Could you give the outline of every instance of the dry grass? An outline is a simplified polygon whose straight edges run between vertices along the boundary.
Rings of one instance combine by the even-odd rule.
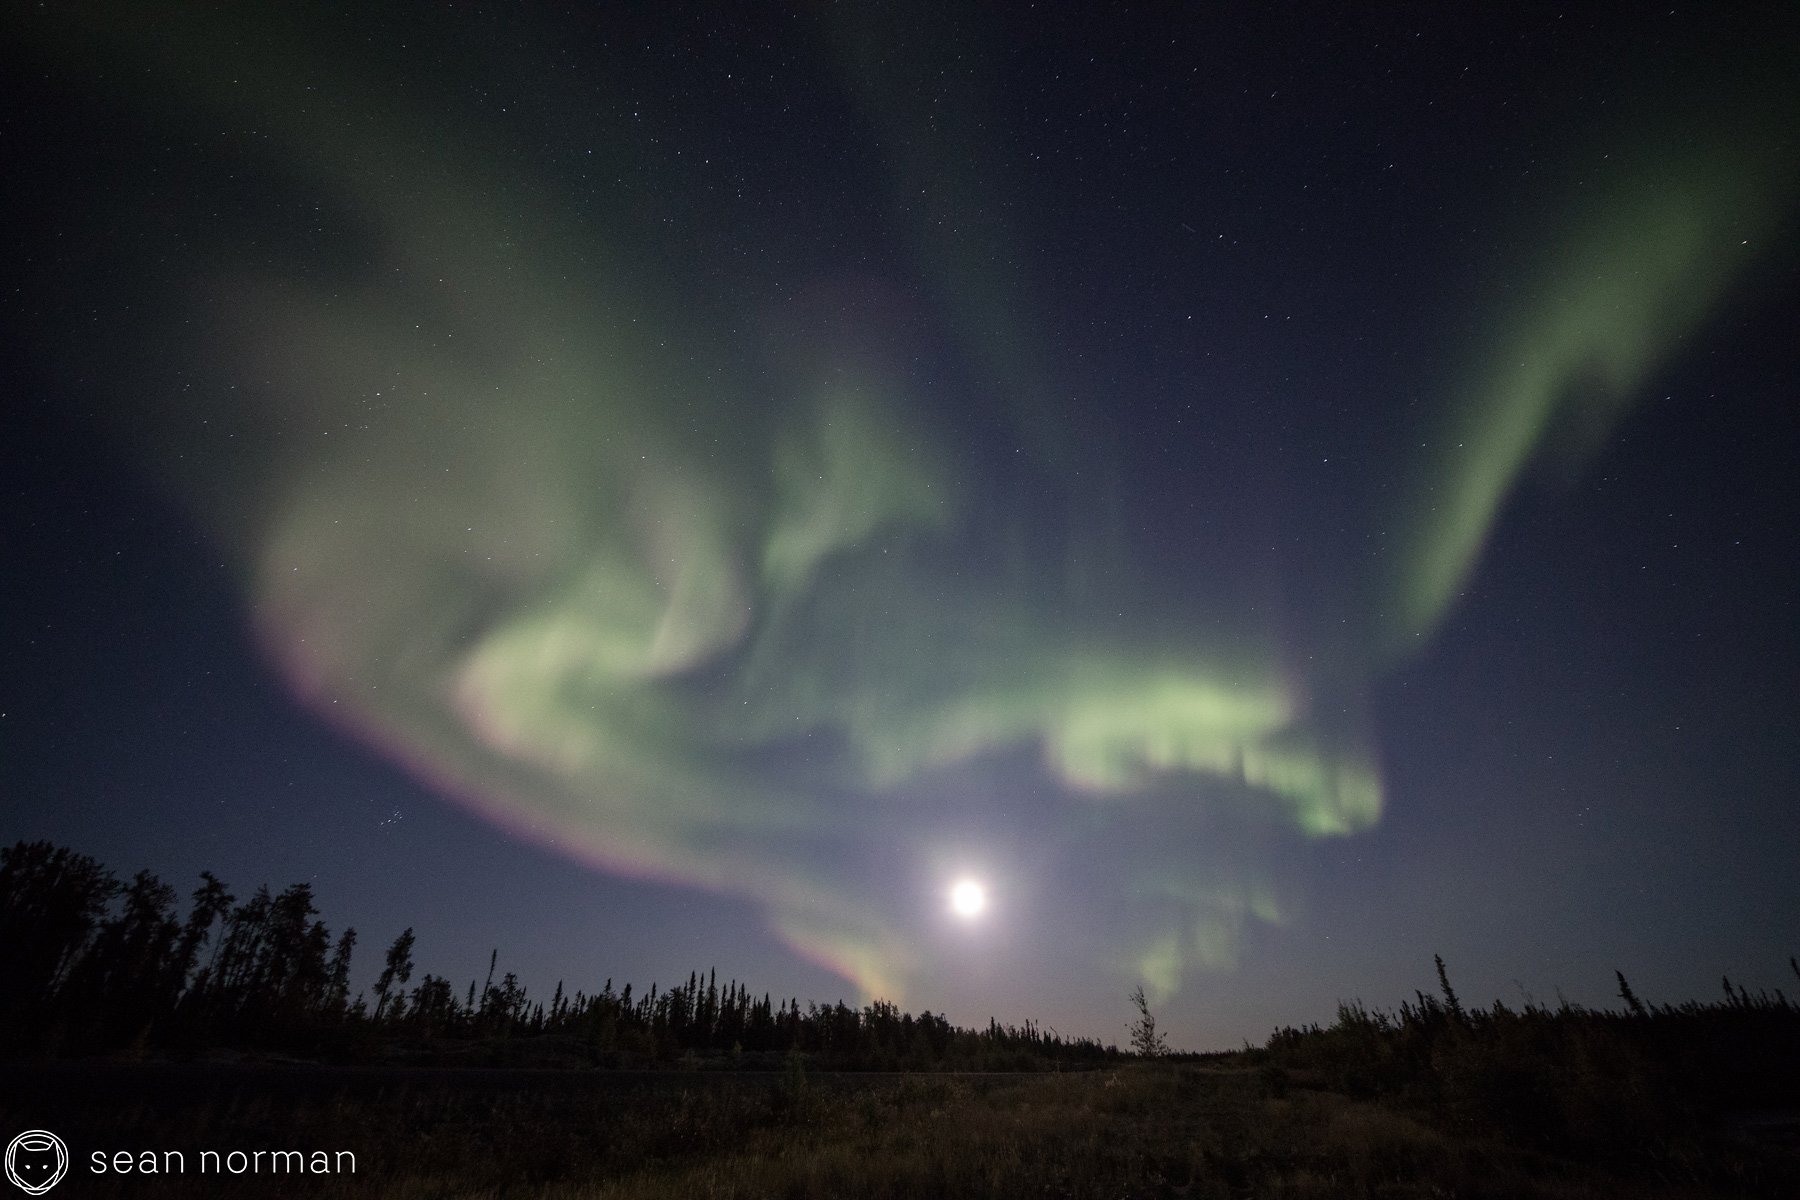
[[[1071,1075],[733,1078],[695,1076],[631,1083],[597,1075],[554,1075],[497,1085],[440,1076],[335,1092],[223,1094],[178,1105],[162,1102],[94,1103],[64,1135],[106,1146],[349,1147],[359,1154],[358,1177],[230,1183],[230,1191],[315,1197],[465,1197],[475,1200],[712,1200],[1015,1196],[1236,1200],[1240,1197],[1531,1198],[1643,1197],[1652,1200],[1795,1194],[1768,1163],[1646,1164],[1643,1170],[1604,1169],[1452,1130],[1428,1115],[1296,1085],[1258,1071],[1159,1065]],[[199,1195],[218,1190],[218,1179],[72,1179],[86,1196]],[[26,1119],[20,1105],[7,1104],[6,1118]]]

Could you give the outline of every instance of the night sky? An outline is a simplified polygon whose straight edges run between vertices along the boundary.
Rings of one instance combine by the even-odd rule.
[[[534,990],[682,981],[695,967],[801,1000],[870,999],[1122,1042],[1140,981],[1175,1045],[1215,1049],[1432,986],[1436,952],[1466,1001],[1614,1003],[1616,968],[1652,1003],[1782,985],[1800,942],[1800,87],[1800,44],[1782,6],[1412,7],[688,5],[477,7],[162,6],[13,6],[0,21],[2,195],[0,839],[49,839],[188,889],[209,868],[237,890],[310,880],[328,923],[362,931],[362,971],[410,924],[420,971],[479,978],[492,950]],[[959,880],[985,891],[973,916],[950,903]]]

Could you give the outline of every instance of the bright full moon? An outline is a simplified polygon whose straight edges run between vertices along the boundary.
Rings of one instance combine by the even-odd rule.
[[[966,879],[955,883],[950,892],[950,901],[952,909],[958,916],[968,919],[979,915],[986,907],[986,897],[985,888],[979,883]]]

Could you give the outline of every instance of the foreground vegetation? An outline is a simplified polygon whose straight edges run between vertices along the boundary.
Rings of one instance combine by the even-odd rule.
[[[1446,1129],[1479,1131],[1521,1145],[1603,1161],[1673,1170],[1705,1156],[1695,1132],[1718,1126],[1733,1113],[1784,1113],[1789,1131],[1800,1131],[1800,1009],[1781,992],[1753,996],[1723,980],[1723,1002],[1646,1006],[1618,973],[1622,1011],[1591,1010],[1577,1005],[1463,1008],[1440,958],[1436,964],[1441,996],[1422,993],[1393,1013],[1343,1003],[1331,1028],[1279,1029],[1257,1057],[1276,1072],[1345,1095],[1433,1114]],[[1789,963],[1800,978],[1800,962]]]
[[[1462,1116],[1335,1092],[1303,1074],[1235,1055],[1215,1063],[1152,1062],[1078,1073],[1022,1075],[707,1075],[631,1077],[614,1073],[348,1072],[285,1081],[266,1068],[172,1080],[152,1067],[145,1082],[44,1076],[78,1067],[33,1067],[21,1078],[30,1088],[0,1100],[0,1122],[59,1131],[82,1164],[91,1149],[238,1147],[348,1148],[357,1155],[358,1173],[297,1179],[233,1179],[229,1190],[322,1197],[532,1197],[547,1200],[695,1200],[699,1198],[974,1197],[1418,1197],[1692,1200],[1705,1197],[1790,1197],[1800,1192],[1794,1151],[1742,1139],[1721,1123],[1650,1138],[1633,1154],[1613,1158],[1537,1147],[1467,1123]],[[206,1194],[220,1183],[192,1176],[89,1176],[70,1179],[84,1196],[150,1197]]]
[[[1391,1012],[1345,1003],[1331,1025],[1276,1030],[1265,1046],[1227,1055],[1168,1056],[1141,990],[1131,1054],[995,1023],[977,1032],[878,1003],[860,1009],[781,1002],[697,974],[671,990],[577,992],[537,1003],[509,976],[457,993],[430,974],[410,990],[412,933],[392,943],[371,1001],[348,996],[349,932],[332,941],[302,885],[239,903],[208,875],[181,921],[170,890],[147,874],[123,885],[92,860],[42,843],[0,850],[0,959],[13,967],[1,992],[1,1130],[53,1129],[68,1142],[83,1195],[209,1195],[221,1183],[191,1174],[94,1173],[92,1152],[168,1150],[351,1152],[355,1174],[232,1179],[230,1190],[313,1196],[651,1198],[1003,1196],[1092,1197],[1789,1197],[1800,1195],[1800,1009],[1781,992],[1752,995],[1724,980],[1722,1001],[1646,1006],[1619,975],[1620,1009],[1464,1007],[1440,959],[1436,988]]]

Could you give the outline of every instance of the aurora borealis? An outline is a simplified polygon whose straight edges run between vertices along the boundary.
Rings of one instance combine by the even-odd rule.
[[[37,185],[13,190],[15,387],[35,395],[31,530],[26,605],[80,614],[109,544],[51,485],[59,455],[121,465],[157,509],[142,553],[230,607],[206,643],[222,674],[263,672],[282,700],[175,753],[186,796],[149,802],[161,842],[333,861],[335,883],[377,913],[502,892],[538,917],[432,930],[455,956],[542,938],[613,974],[605,943],[633,925],[684,954],[712,918],[680,915],[689,895],[743,917],[747,976],[932,1007],[1042,1015],[1112,1038],[1103,999],[1142,981],[1186,1042],[1254,1036],[1262,1002],[1219,994],[1311,972],[1338,994],[1383,986],[1387,964],[1465,945],[1505,980],[1594,955],[1648,955],[1668,917],[1611,912],[1623,883],[1579,864],[1620,860],[1696,926],[1668,936],[1688,948],[1728,927],[1761,948],[1773,918],[1706,909],[1689,866],[1660,858],[1711,787],[1718,860],[1757,856],[1790,829],[1796,731],[1770,698],[1793,684],[1794,490],[1770,464],[1795,445],[1792,348],[1757,340],[1795,296],[1795,47],[1744,17],[1572,29],[1545,11],[1460,31],[1448,17],[1281,30],[1252,17],[1131,18],[1112,28],[925,10],[515,18],[386,8],[314,21],[197,13],[153,21],[100,6],[80,16],[11,15],[12,133]],[[154,727],[161,705],[18,650],[7,673],[6,766],[29,833],[71,840],[131,800],[132,762],[49,693],[94,695]],[[459,805],[481,819],[394,831],[343,798],[284,793],[250,823],[215,813],[292,776],[243,748],[324,724],[318,746],[391,809]],[[1704,601],[1640,599],[1598,489],[1626,478],[1623,523],[1681,509],[1713,564]],[[1711,741],[1683,749],[1631,655],[1684,664],[1694,611],[1735,639],[1691,685]],[[1769,411],[1727,482],[1659,493],[1660,465],[1730,438],[1685,432],[1737,385],[1737,413]],[[1587,722],[1509,728],[1497,714],[1541,710],[1553,676],[1505,667],[1515,650],[1576,662],[1589,586],[1620,647],[1554,696]],[[91,678],[159,677],[159,635],[94,625],[105,664]],[[1513,918],[1523,941],[1492,937],[1493,905],[1517,897],[1545,855],[1563,913]],[[1549,799],[1592,788],[1609,827],[1556,842]],[[939,897],[966,873],[989,888],[983,920],[947,930]],[[1748,912],[1776,913],[1797,886],[1758,866],[1743,877]],[[1674,767],[1649,781],[1618,745],[1624,729],[1669,749]],[[610,897],[591,913],[557,902],[520,864]],[[82,768],[105,798],[50,785],[69,754],[112,765]],[[1578,529],[1534,558],[1522,512]],[[695,964],[645,951],[643,966],[672,979]],[[1436,944],[1394,946],[1425,909]],[[234,792],[202,779],[229,758]]]

